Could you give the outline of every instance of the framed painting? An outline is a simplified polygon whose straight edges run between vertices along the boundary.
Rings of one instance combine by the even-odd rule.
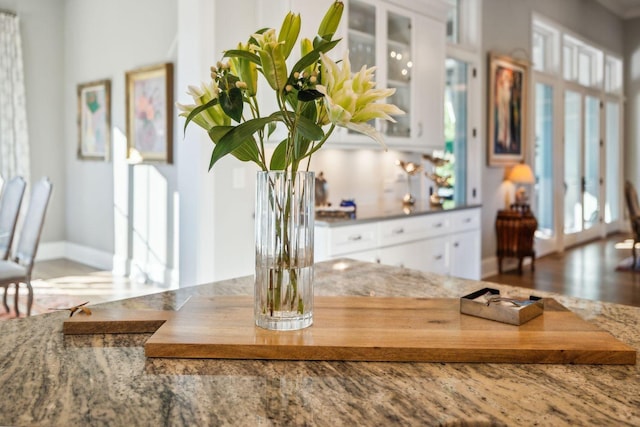
[[[79,84],[77,87],[78,117],[78,146],[77,157],[80,159],[109,160],[111,141],[110,93],[110,80],[101,80],[88,83]]]
[[[489,73],[488,108],[489,112],[488,161],[488,166],[508,166],[518,163],[524,159],[527,126],[528,84],[528,63],[511,58],[489,53]]]
[[[126,101],[127,157],[131,163],[146,162],[157,162],[172,163],[172,129],[173,87],[173,66],[170,62],[160,65],[133,70],[126,73]]]

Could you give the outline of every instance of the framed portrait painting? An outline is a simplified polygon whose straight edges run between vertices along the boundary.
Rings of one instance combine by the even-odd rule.
[[[77,87],[78,117],[78,148],[77,155],[79,159],[109,160],[111,133],[110,100],[110,80],[101,80],[88,83],[79,84]]]
[[[157,162],[172,163],[172,123],[173,89],[173,66],[170,62],[160,65],[133,70],[126,73],[126,77],[127,157],[132,163],[145,162]]]
[[[488,159],[489,166],[506,166],[518,163],[524,159],[527,124],[528,82],[528,63],[511,58],[489,53],[489,97],[488,108],[489,112]]]

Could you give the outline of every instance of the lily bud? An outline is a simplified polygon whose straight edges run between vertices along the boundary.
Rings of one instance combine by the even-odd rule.
[[[300,31],[301,21],[300,15],[289,12],[284,19],[279,33],[278,42],[284,43],[283,49],[283,53],[286,59],[290,54],[297,40]]]
[[[344,5],[342,1],[335,1],[326,13],[319,27],[318,31],[318,35],[324,39],[331,40],[337,29],[341,19],[342,14],[344,9]]]
[[[235,57],[230,60],[233,72],[246,84],[246,91],[248,96],[255,96],[257,92],[258,82],[258,76],[257,65],[251,61],[247,59],[239,57]],[[249,44],[245,45],[239,42],[237,49],[240,50],[249,51],[250,49]]]

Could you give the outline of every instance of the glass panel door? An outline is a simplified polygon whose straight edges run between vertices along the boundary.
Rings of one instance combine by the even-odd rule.
[[[582,161],[582,97],[580,93],[570,91],[566,91],[565,96],[565,113],[564,140],[565,144],[564,155],[564,230],[565,234],[569,234],[578,232],[582,230]]]
[[[536,217],[538,221],[538,237],[549,238],[554,235],[554,209],[553,168],[554,128],[553,105],[553,86],[537,82],[535,90],[535,142],[535,171],[536,183],[534,192]]]
[[[445,101],[444,99],[445,158],[450,159],[450,163],[442,167],[437,171],[440,175],[453,176],[452,183],[453,189],[439,188],[439,195],[448,199],[453,199],[456,205],[461,205],[466,202],[467,162],[467,114],[468,82],[468,63],[455,59],[447,58],[445,62],[446,72]]]
[[[599,223],[599,201],[600,179],[600,100],[592,96],[586,96],[585,100],[584,145],[584,187],[583,191],[584,215],[584,229],[590,229]]]
[[[605,115],[606,135],[606,152],[605,156],[606,160],[606,170],[605,174],[606,178],[606,194],[604,218],[606,224],[620,220],[620,188],[622,188],[620,180],[620,135],[620,103],[608,101],[606,105]]]
[[[571,236],[565,242],[569,245],[578,243],[597,236],[601,232],[600,221],[600,186],[601,182],[600,129],[600,101],[598,97],[567,89],[565,93],[565,134],[564,167],[565,194],[564,203],[564,228],[565,236]]]

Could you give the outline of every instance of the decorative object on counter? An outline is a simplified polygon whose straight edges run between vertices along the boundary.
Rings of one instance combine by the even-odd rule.
[[[453,175],[448,172],[444,172],[441,170],[451,163],[452,158],[446,158],[444,153],[437,153],[435,151],[433,155],[427,154],[423,154],[423,159],[429,161],[433,166],[432,172],[425,172],[425,176],[432,180],[436,187],[435,191],[430,191],[429,199],[432,206],[441,206],[445,200],[445,197],[441,196],[440,189],[453,189]]]
[[[405,172],[407,181],[407,193],[403,197],[403,205],[413,205],[416,201],[415,197],[411,193],[411,177],[419,173],[422,169],[422,167],[413,162],[406,162],[400,159],[396,160],[396,164]]]
[[[324,176],[324,173],[321,171],[315,178],[315,206],[319,206],[321,207],[329,205],[328,200],[328,184]]]
[[[88,301],[81,304],[74,306],[66,308],[49,308],[49,310],[59,311],[63,311],[67,310],[71,312],[70,313],[69,317],[71,317],[77,312],[79,312],[87,315],[91,315],[92,311],[87,307],[84,307],[90,302]]]
[[[508,176],[508,180],[514,183],[529,185],[535,183],[535,177],[529,165],[522,162],[513,166]],[[526,189],[523,185],[520,185],[515,192],[515,203],[519,205],[528,205],[528,197]]]
[[[185,128],[192,121],[206,130],[214,145],[210,162],[210,169],[223,157],[230,154],[242,161],[253,161],[263,172],[278,171],[278,176],[259,172],[256,199],[261,211],[257,213],[256,232],[255,319],[258,326],[283,330],[303,328],[312,324],[312,283],[309,296],[300,294],[299,274],[313,282],[313,255],[312,238],[307,242],[303,236],[313,232],[314,178],[307,182],[309,175],[298,174],[298,170],[308,170],[311,156],[325,144],[337,125],[367,135],[384,145],[382,134],[367,122],[374,119],[393,120],[391,116],[404,113],[394,105],[380,101],[394,94],[395,89],[375,88],[374,68],[364,67],[352,74],[347,50],[341,61],[335,62],[325,55],[340,42],[332,39],[339,25],[344,7],[343,1],[334,1],[323,18],[315,40],[302,39],[298,50],[303,56],[288,70],[287,59],[297,42],[301,24],[301,17],[290,12],[286,16],[278,33],[272,28],[257,31],[235,49],[224,51],[224,57],[229,59],[228,63],[219,62],[211,70],[211,80],[200,87],[190,87],[189,92],[195,103],[191,105],[178,105],[181,116],[186,117]],[[257,95],[258,72],[262,73],[277,99],[278,111],[264,115],[259,112]],[[265,145],[277,124],[286,127],[287,137],[278,144],[268,160]],[[303,259],[296,259],[298,248],[304,254]],[[300,230],[295,227],[310,227],[310,230]],[[273,226],[273,230],[262,229]]]
[[[317,296],[317,310],[315,326],[296,336],[254,327],[250,318],[252,307],[251,297],[242,295],[192,296],[177,312],[95,309],[93,316],[77,316],[64,320],[63,331],[66,335],[135,332],[148,332],[154,321],[159,330],[146,341],[144,355],[149,358],[200,358],[223,359],[366,361],[524,363],[605,364],[636,364],[636,351],[607,332],[587,322],[551,298],[546,301],[544,318],[533,319],[525,328],[460,313],[460,298],[337,296]],[[141,313],[146,313],[146,322],[140,322]],[[520,311],[538,307],[536,302]],[[469,301],[483,307],[487,305]]]
[[[497,253],[499,274],[502,274],[502,260],[506,257],[514,257],[518,258],[518,273],[522,275],[522,266],[524,257],[531,257],[531,271],[535,271],[535,261],[534,238],[537,227],[537,220],[527,205],[512,204],[510,209],[502,210],[498,211],[495,225],[497,238]]]
[[[313,278],[314,248],[313,244],[314,224],[314,193],[313,188],[315,181],[313,172],[298,171],[292,176],[283,171],[264,171],[258,173],[256,193],[256,210],[255,225],[256,247],[255,274],[255,320],[257,325],[264,328],[278,330],[288,330],[301,329],[311,325],[313,321]]]
[[[521,325],[538,316],[543,314],[544,306],[543,300],[535,296],[531,296],[527,299],[517,299],[500,296],[500,290],[489,288],[484,288],[470,294],[463,296],[460,300],[460,311],[461,313],[509,324],[516,325]]]

